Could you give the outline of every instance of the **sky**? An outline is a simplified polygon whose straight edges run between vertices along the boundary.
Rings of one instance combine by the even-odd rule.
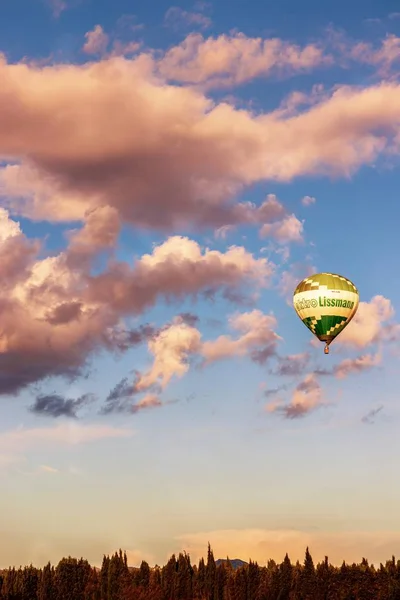
[[[182,3],[76,0],[4,0],[0,15],[0,274],[0,480],[0,567],[60,560],[64,555],[82,556],[99,566],[103,555],[124,548],[130,564],[164,564],[172,553],[186,550],[196,562],[211,542],[215,556],[280,562],[287,551],[292,561],[302,560],[307,544],[316,561],[328,555],[333,565],[367,558],[376,564],[400,553],[400,490],[396,458],[400,451],[399,370],[400,288],[396,267],[399,253],[400,59],[400,15],[397,2],[327,2],[284,0],[279,3],[247,1]],[[360,290],[358,314],[326,355],[293,310],[292,296],[297,283],[311,273],[329,271],[347,276]]]

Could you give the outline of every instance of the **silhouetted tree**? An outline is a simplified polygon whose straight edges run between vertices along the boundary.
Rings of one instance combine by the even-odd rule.
[[[287,553],[280,565],[270,559],[265,568],[250,560],[249,564],[234,569],[228,558],[217,566],[209,544],[206,562],[201,558],[197,566],[192,566],[189,555],[182,551],[177,558],[173,555],[164,567],[151,567],[146,561],[142,561],[139,568],[128,568],[126,553],[120,550],[110,557],[104,555],[101,569],[92,568],[86,560],[69,557],[61,560],[55,569],[49,562],[42,570],[31,566],[0,570],[0,600],[400,600],[400,562],[393,557],[377,569],[364,558],[357,564],[348,565],[344,562],[339,568],[330,564],[327,557],[315,567],[310,553],[307,547],[303,566],[298,561],[293,566]]]

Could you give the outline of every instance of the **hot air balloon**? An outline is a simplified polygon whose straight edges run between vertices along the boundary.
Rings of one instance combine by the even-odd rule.
[[[320,341],[325,342],[324,354],[329,354],[329,344],[340,334],[353,318],[359,305],[359,294],[357,289],[351,281],[341,275],[330,273],[319,273],[308,277],[299,283],[294,292],[293,302],[296,313],[307,327]]]

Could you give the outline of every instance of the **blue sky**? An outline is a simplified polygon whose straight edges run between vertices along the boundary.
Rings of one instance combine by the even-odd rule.
[[[186,549],[196,561],[211,541],[216,555],[259,560],[301,559],[308,544],[315,559],[381,561],[400,551],[399,496],[394,459],[398,450],[398,354],[400,290],[396,276],[396,258],[399,252],[398,221],[400,90],[396,69],[400,56],[400,19],[395,1],[370,7],[363,2],[295,3],[231,2],[132,5],[127,2],[19,0],[2,4],[0,26],[1,51],[0,130],[5,132],[0,145],[0,229],[2,290],[0,384],[2,411],[0,427],[1,513],[8,516],[2,530],[0,565],[54,562],[67,554],[82,556],[99,565],[103,554],[124,547],[133,566],[143,559],[162,565],[171,553]],[[294,312],[291,300],[295,285],[310,272],[339,272],[354,281],[361,294],[357,316],[326,357]],[[306,408],[301,418],[289,419],[281,409],[301,401]],[[125,379],[125,393],[106,401],[111,391]],[[301,395],[302,382],[312,381],[310,392]],[[265,352],[266,360],[256,362],[254,352]],[[284,364],[292,366],[291,376],[281,372]]]

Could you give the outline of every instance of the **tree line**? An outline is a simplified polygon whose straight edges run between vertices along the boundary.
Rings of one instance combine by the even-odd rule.
[[[151,568],[145,560],[137,569],[128,566],[126,553],[120,550],[111,556],[104,556],[101,569],[92,567],[86,559],[64,558],[55,567],[48,563],[42,570],[31,566],[2,570],[0,576],[0,600],[400,600],[400,560],[396,561],[394,557],[377,568],[364,558],[359,564],[342,564],[339,568],[329,563],[328,558],[315,565],[307,547],[304,562],[292,564],[287,554],[280,565],[271,559],[265,567],[251,561],[235,570],[228,558],[217,565],[209,545],[207,560],[201,559],[197,565],[192,565],[189,554],[172,555],[165,566]]]

